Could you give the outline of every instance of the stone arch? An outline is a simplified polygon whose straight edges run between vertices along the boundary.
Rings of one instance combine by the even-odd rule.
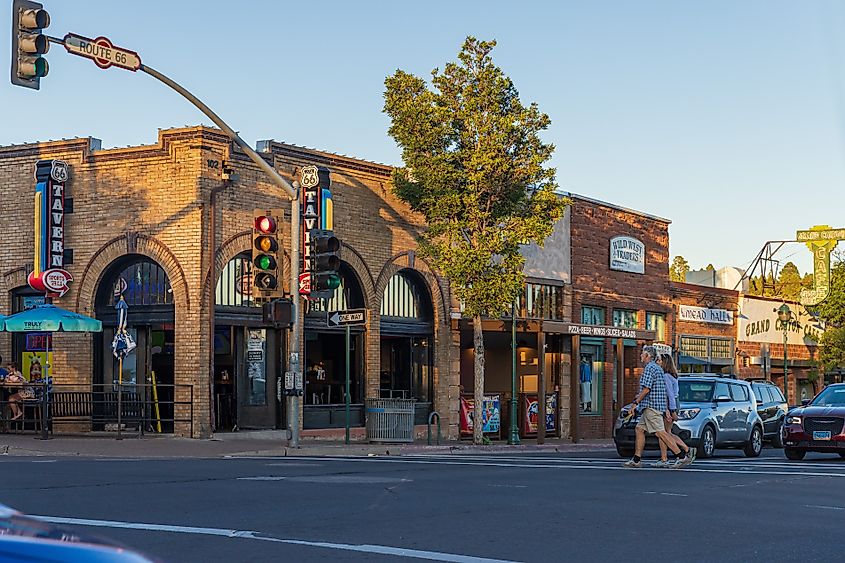
[[[372,308],[374,303],[381,303],[375,291],[375,286],[372,273],[360,253],[353,247],[343,241],[340,257],[351,269],[355,274],[361,288],[364,301],[364,307],[368,308]]]
[[[403,251],[393,256],[383,267],[377,279],[374,290],[379,310],[388,281],[396,274],[403,270],[410,270],[416,273],[420,280],[424,281],[431,298],[435,324],[447,324],[449,310],[445,282],[441,277],[437,275],[426,261],[415,255],[414,251]],[[404,257],[406,263],[402,263]]]
[[[162,267],[167,275],[173,292],[174,306],[186,311],[190,309],[190,297],[184,272],[176,257],[165,244],[153,237],[137,233],[128,233],[123,236],[116,237],[105,244],[95,253],[84,269],[76,300],[76,311],[88,315],[93,314],[97,289],[107,269],[115,260],[130,254],[136,254],[152,259]]]

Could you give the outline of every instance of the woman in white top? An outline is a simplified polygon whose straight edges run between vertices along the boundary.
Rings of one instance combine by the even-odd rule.
[[[678,447],[681,449],[684,455],[689,454],[694,458],[694,454],[691,450],[683,441],[680,437],[672,433],[674,422],[678,420],[679,398],[679,394],[678,373],[671,355],[667,354],[659,354],[656,361],[663,371],[664,375],[668,405],[668,409],[664,419],[664,426],[668,435],[673,438]],[[667,449],[665,444],[661,441],[659,441],[661,460],[653,465],[656,467],[669,467],[671,465],[667,457]]]

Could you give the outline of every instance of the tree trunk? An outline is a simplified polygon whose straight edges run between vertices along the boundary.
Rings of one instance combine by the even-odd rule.
[[[483,422],[482,418],[483,406],[485,361],[484,344],[482,322],[481,315],[473,316],[474,346],[474,398],[473,421],[473,443],[478,445],[483,443]]]

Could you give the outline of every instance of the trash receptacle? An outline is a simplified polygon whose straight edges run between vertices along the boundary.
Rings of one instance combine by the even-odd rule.
[[[412,443],[414,439],[414,429],[415,399],[391,399],[379,398],[377,399],[366,399],[366,422],[367,438],[370,442],[391,443]]]

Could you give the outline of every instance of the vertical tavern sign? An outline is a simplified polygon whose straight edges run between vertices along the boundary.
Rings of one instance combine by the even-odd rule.
[[[644,274],[645,266],[645,245],[640,241],[632,237],[624,236],[618,236],[610,239],[609,265],[610,269],[620,271],[633,273]]]
[[[800,304],[807,306],[817,305],[826,299],[830,293],[830,256],[840,240],[845,240],[845,229],[831,229],[828,225],[815,226],[808,230],[798,231],[796,237],[797,241],[804,242],[813,254],[814,268],[813,287],[809,289],[802,289],[800,293]]]
[[[331,230],[333,226],[333,213],[330,172],[327,168],[315,166],[306,166],[301,170],[300,181],[302,189],[301,197],[302,205],[301,209],[302,221],[301,260],[299,282],[299,293],[303,295],[311,295],[311,237],[313,231],[322,230]]]
[[[64,243],[65,225],[65,187],[69,177],[69,169],[66,162],[59,160],[43,160],[37,162],[35,171],[36,185],[34,200],[34,232],[35,246],[33,270],[28,277],[28,284],[35,290],[45,292],[47,295],[61,297],[69,290],[68,283],[74,279],[65,268],[65,247]]]

